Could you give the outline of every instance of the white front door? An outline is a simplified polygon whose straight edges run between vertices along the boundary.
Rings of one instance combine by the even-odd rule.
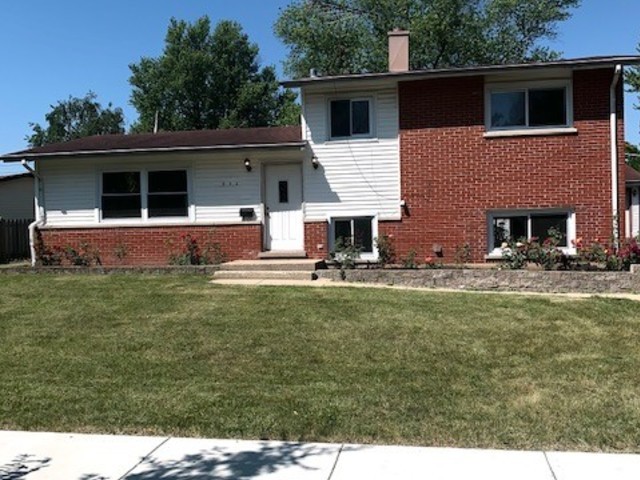
[[[302,210],[302,183],[301,164],[288,164],[286,165],[269,165],[265,166],[266,208],[266,249],[273,251],[301,251],[304,247],[304,232]]]

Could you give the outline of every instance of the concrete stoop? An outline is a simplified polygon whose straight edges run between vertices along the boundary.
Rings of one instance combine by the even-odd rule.
[[[214,274],[213,280],[313,280],[317,279],[315,271],[327,267],[323,261],[303,259],[289,259],[271,260],[242,260],[230,262],[221,265],[219,271]]]

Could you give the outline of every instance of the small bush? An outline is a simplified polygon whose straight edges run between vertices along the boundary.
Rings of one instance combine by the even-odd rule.
[[[417,259],[417,251],[413,248],[408,251],[407,256],[402,259],[402,264],[404,268],[411,269],[417,269],[419,265]]]
[[[430,269],[439,269],[443,268],[443,265],[441,261],[435,261],[437,260],[430,256],[425,258],[425,268]]]
[[[629,270],[631,265],[640,263],[640,246],[637,238],[631,238],[623,241],[618,249],[614,246],[612,241],[610,244],[604,244],[598,239],[584,247],[582,239],[578,239],[574,244],[578,252],[578,262],[583,265],[600,267],[610,271],[618,271]]]
[[[101,263],[99,252],[97,249],[93,249],[88,242],[81,242],[77,248],[67,244],[64,248],[64,255],[68,263],[73,266],[83,266],[100,265]]]
[[[382,235],[375,240],[378,251],[379,264],[382,266],[393,264],[396,260],[396,254],[394,242],[393,238],[389,235]]]
[[[223,251],[221,245],[208,239],[202,244],[196,237],[188,233],[183,233],[180,237],[181,246],[175,251],[174,242],[169,240],[168,245],[171,250],[169,254],[169,263],[173,265],[216,265],[222,263],[226,260],[226,256]]]
[[[465,242],[464,244],[455,248],[454,260],[457,265],[462,265],[466,264],[471,263],[472,259],[471,247],[469,243]]]
[[[334,250],[330,254],[330,258],[339,266],[342,279],[344,280],[346,276],[345,270],[355,268],[357,260],[360,259],[361,249],[350,242],[347,242],[340,238],[335,243]]]

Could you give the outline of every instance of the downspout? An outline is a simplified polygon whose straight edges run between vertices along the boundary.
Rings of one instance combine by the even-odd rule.
[[[612,198],[612,215],[613,241],[616,248],[620,246],[619,224],[619,211],[618,158],[618,142],[617,135],[618,131],[617,124],[617,88],[622,72],[622,65],[616,65],[610,91],[610,126],[611,164]]]
[[[28,165],[27,160],[22,160],[21,165],[27,170],[33,174],[34,178],[34,193],[35,215],[35,221],[28,226],[31,261],[32,267],[35,267],[37,261],[36,242],[37,228],[45,224],[45,214],[42,202],[43,181],[38,172]]]

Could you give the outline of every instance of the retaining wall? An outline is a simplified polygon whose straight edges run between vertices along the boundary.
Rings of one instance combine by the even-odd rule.
[[[551,293],[573,292],[578,293],[640,293],[640,273],[618,272],[535,271],[484,269],[431,269],[409,270],[381,269],[356,269],[345,271],[346,282],[380,283],[389,285],[466,290],[499,291],[521,291]],[[316,271],[319,278],[341,280],[341,271],[334,269]]]

